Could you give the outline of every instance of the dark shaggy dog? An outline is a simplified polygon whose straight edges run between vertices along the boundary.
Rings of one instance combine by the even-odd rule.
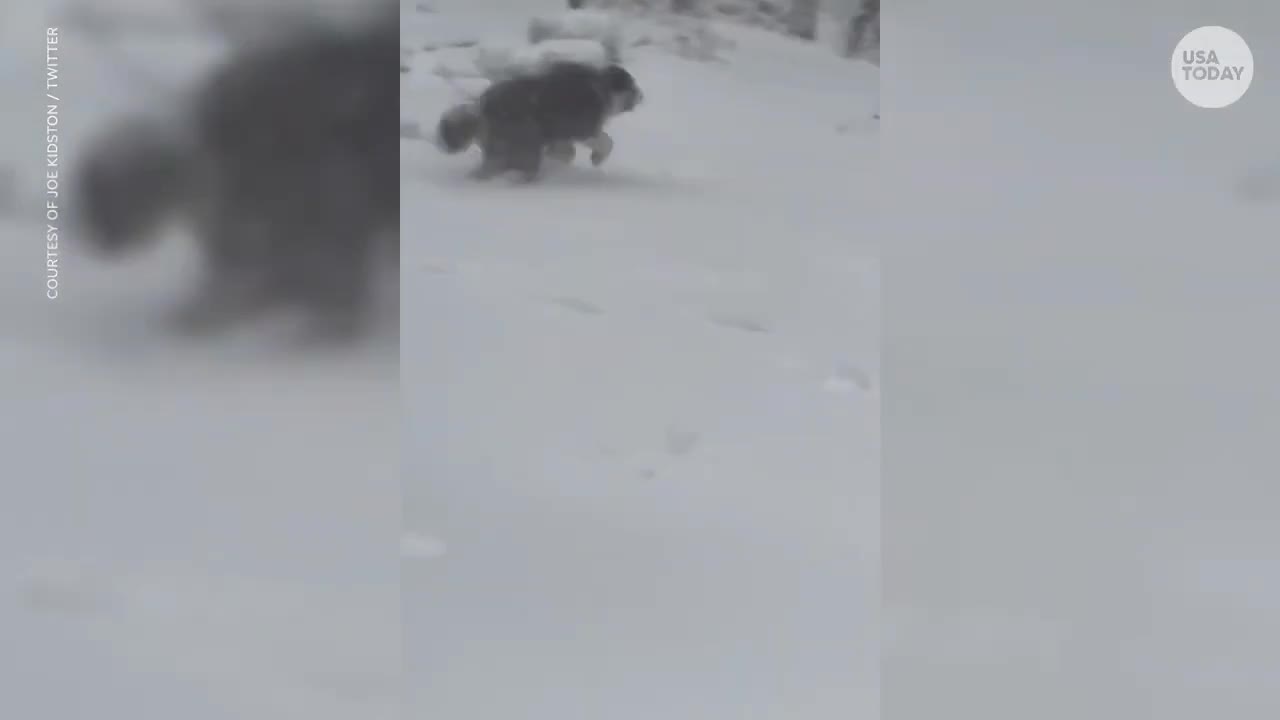
[[[874,51],[876,52],[875,60],[878,64],[878,52],[880,45],[880,0],[861,0],[858,12],[851,18],[846,39],[846,54],[852,57]]]
[[[642,99],[642,94],[633,76],[621,66],[611,65],[603,69],[584,64],[561,61],[542,72],[493,83],[475,102],[454,107],[444,113],[437,126],[436,143],[446,153],[460,153],[476,143],[482,148],[483,160],[475,175],[484,179],[508,171],[515,171],[528,181],[537,178],[545,153],[570,162],[575,154],[574,143],[583,143],[590,149],[592,164],[601,165],[612,151],[613,141],[604,129],[605,123],[616,115],[634,110]]]
[[[176,216],[192,225],[205,260],[205,282],[177,319],[186,330],[202,330],[268,307],[299,305],[314,311],[323,328],[348,334],[361,327],[371,291],[371,273],[382,239],[393,240],[398,260],[399,180],[399,16],[388,15],[357,30],[307,29],[275,44],[242,52],[220,66],[196,89],[186,124],[176,129],[134,120],[101,137],[79,169],[77,204],[91,246],[115,255],[144,244],[165,220]]]

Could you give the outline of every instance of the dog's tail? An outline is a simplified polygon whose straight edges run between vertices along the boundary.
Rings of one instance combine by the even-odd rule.
[[[442,152],[453,154],[465,151],[478,139],[482,129],[483,121],[481,113],[476,103],[464,103],[451,108],[442,114],[436,129],[435,143]]]

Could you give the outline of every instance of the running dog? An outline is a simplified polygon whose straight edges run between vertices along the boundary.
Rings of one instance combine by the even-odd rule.
[[[593,165],[600,166],[613,151],[613,140],[604,128],[607,122],[620,114],[633,111],[644,97],[633,75],[617,63],[601,68],[576,62],[557,62],[541,72],[519,76],[494,83],[475,101],[453,107],[443,113],[437,125],[436,144],[446,154],[462,153],[476,143],[482,149],[482,163],[473,175],[483,180],[512,170],[528,182],[539,176],[544,155],[571,162],[576,154],[575,143],[581,143],[590,150]]]

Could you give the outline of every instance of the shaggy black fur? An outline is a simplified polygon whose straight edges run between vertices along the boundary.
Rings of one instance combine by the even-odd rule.
[[[307,29],[271,45],[238,53],[212,72],[195,91],[187,126],[175,129],[139,121],[127,122],[101,138],[80,168],[77,200],[90,244],[101,250],[119,252],[143,244],[164,220],[175,215],[192,225],[206,260],[204,285],[178,318],[186,329],[202,329],[239,317],[248,311],[285,304],[300,304],[345,333],[360,326],[370,294],[371,273],[381,240],[394,238],[393,251],[398,258],[399,184],[399,16],[388,14],[357,30]]]
[[[605,123],[616,115],[634,110],[644,97],[634,77],[620,65],[611,65],[603,69],[584,64],[563,62],[552,65],[543,72],[513,78],[492,84],[474,103],[457,106],[442,114],[437,129],[437,143],[444,152],[460,153],[475,143],[482,148],[483,161],[476,175],[485,178],[508,171],[516,171],[529,181],[538,177],[543,156],[548,153],[571,159],[575,141],[591,147],[593,163],[600,165],[612,150],[612,140],[604,130]]]

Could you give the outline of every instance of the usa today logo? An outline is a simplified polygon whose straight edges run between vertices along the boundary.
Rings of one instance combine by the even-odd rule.
[[[1220,109],[1235,103],[1244,95],[1252,82],[1254,61],[1250,48],[1240,35],[1229,29],[1218,26],[1204,26],[1191,31],[1177,44],[1172,57],[1172,75],[1175,86],[1182,96],[1196,106],[1208,109]]]

